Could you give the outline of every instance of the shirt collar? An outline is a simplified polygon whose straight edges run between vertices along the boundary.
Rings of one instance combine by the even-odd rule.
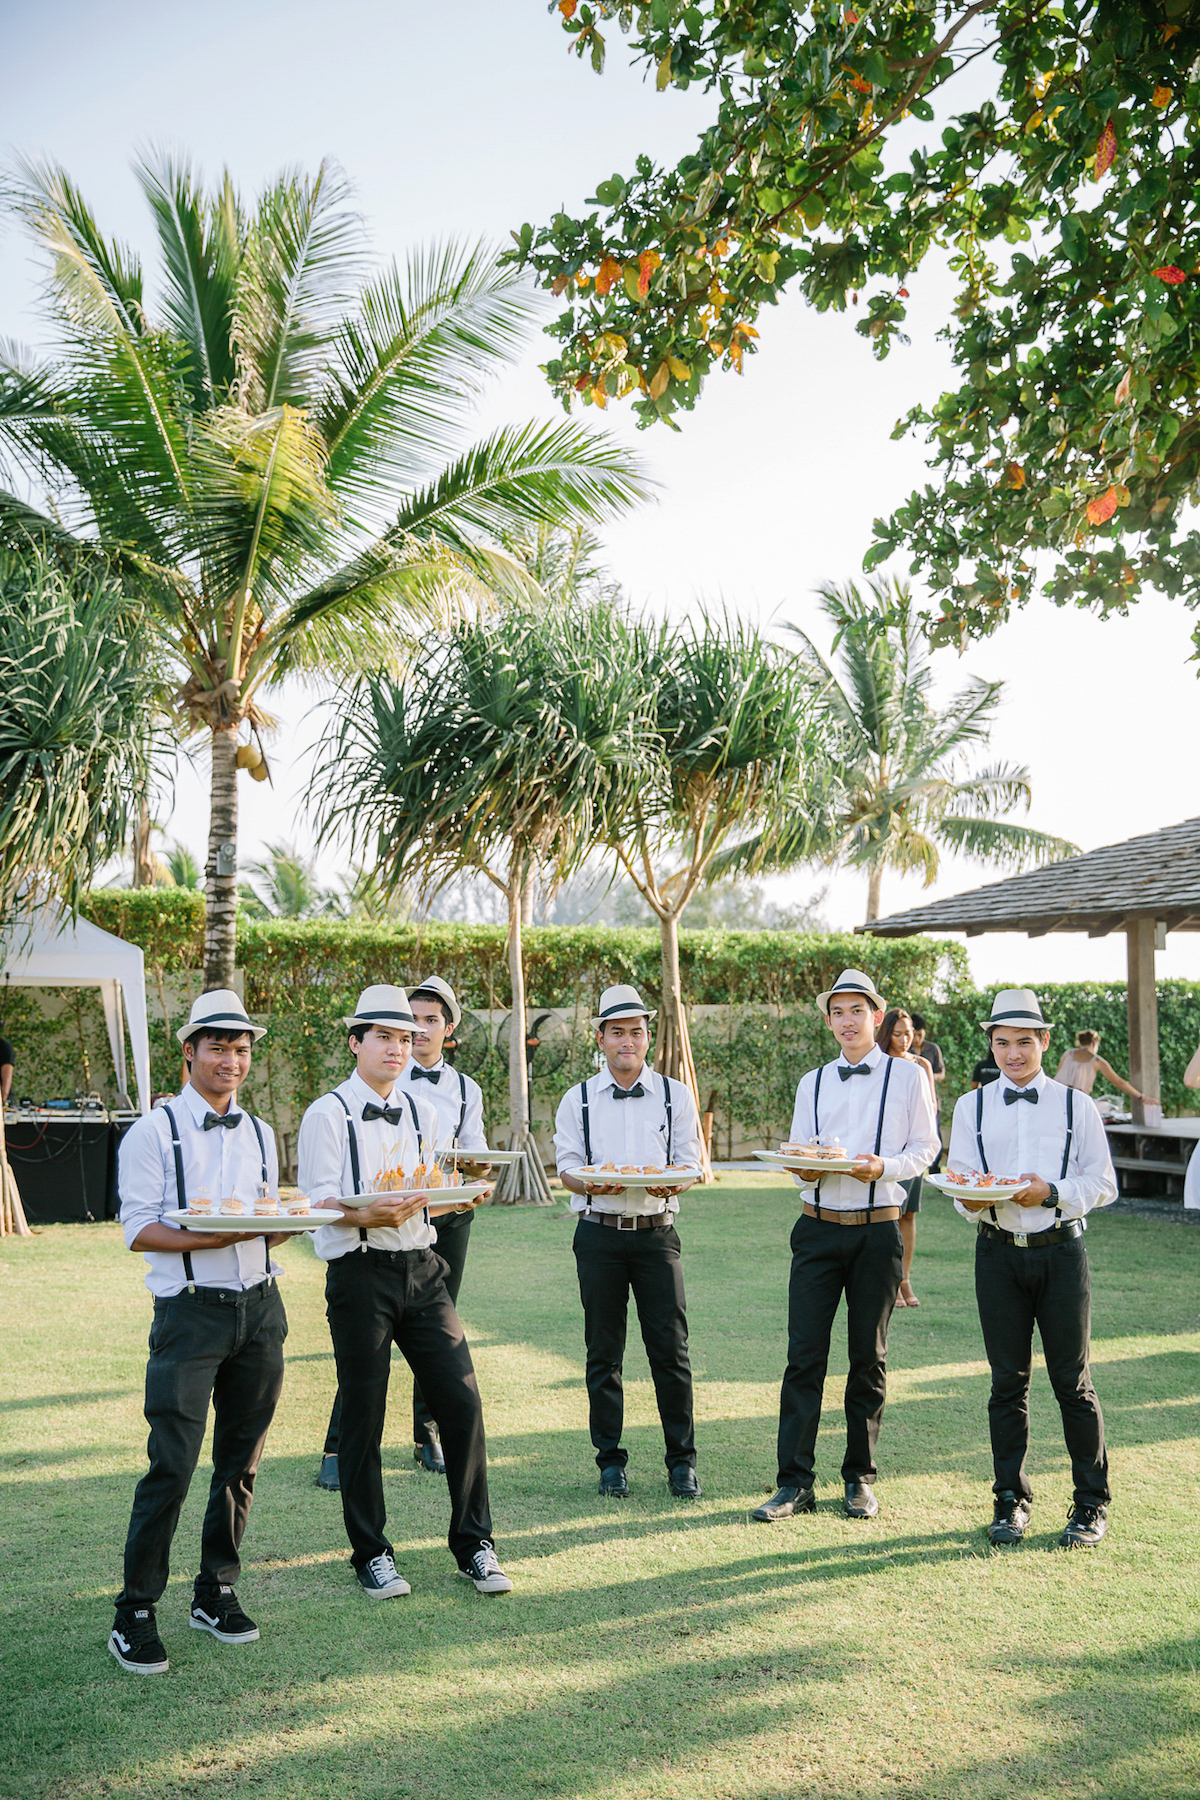
[[[201,1127],[205,1118],[212,1109],[189,1081],[182,1090],[179,1099],[194,1123]],[[229,1110],[239,1113],[245,1110],[239,1105],[237,1093],[231,1099]]]
[[[849,1064],[842,1053],[836,1060],[834,1066],[839,1068],[864,1065],[874,1070],[883,1059],[884,1053],[876,1043],[867,1054],[855,1065]]]
[[[1018,1088],[1002,1073],[999,1079],[991,1084],[1000,1092],[1009,1091],[1022,1092],[1032,1089],[1040,1095],[1048,1083],[1048,1079],[1043,1068],[1031,1081],[1025,1084],[1023,1088]]]
[[[651,1078],[652,1072],[644,1063],[632,1082],[628,1083],[630,1088],[640,1083],[649,1091],[652,1086]],[[601,1086],[601,1091],[615,1090],[622,1086],[606,1067],[604,1071]]]
[[[390,1101],[395,1090],[395,1083],[387,1096],[381,1096],[361,1078],[356,1068],[342,1086],[347,1090],[348,1097],[362,1105],[371,1104],[377,1105],[386,1104]]]

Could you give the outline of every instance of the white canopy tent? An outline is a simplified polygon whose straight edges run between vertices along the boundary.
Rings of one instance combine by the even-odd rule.
[[[150,1111],[151,1083],[144,959],[142,950],[83,919],[72,920],[62,909],[48,906],[31,919],[13,921],[4,933],[2,978],[6,984],[24,986],[96,986],[100,990],[119,1093],[128,1093],[123,1013],[128,1022],[140,1111]]]

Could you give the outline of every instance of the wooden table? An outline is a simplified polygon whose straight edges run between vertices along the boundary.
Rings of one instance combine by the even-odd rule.
[[[1105,1128],[1121,1195],[1133,1198],[1156,1198],[1182,1201],[1187,1164],[1200,1136],[1200,1116],[1166,1119],[1161,1126],[1139,1126],[1129,1122],[1108,1123]]]

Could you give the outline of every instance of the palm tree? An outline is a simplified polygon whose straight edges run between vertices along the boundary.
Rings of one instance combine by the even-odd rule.
[[[316,776],[323,837],[341,835],[370,851],[381,874],[434,892],[463,871],[482,875],[503,894],[508,918],[507,948],[512,1000],[509,1067],[511,1145],[529,1152],[506,1175],[504,1198],[532,1197],[550,1199],[531,1131],[525,1043],[526,1006],[522,942],[522,900],[533,870],[553,890],[607,834],[610,818],[627,813],[652,756],[644,672],[623,655],[624,637],[607,602],[583,608],[552,601],[497,610],[452,629],[437,652],[407,678],[374,674],[348,695]]]
[[[655,1067],[687,1084],[700,1104],[680,976],[679,931],[682,914],[698,890],[712,879],[717,860],[732,838],[760,827],[783,811],[799,821],[808,815],[812,740],[808,691],[795,681],[783,656],[743,622],[705,617],[679,630],[637,624],[629,629],[625,659],[648,685],[653,721],[653,751],[627,814],[612,813],[608,845],[659,921],[662,941],[662,1006],[655,1038]]]
[[[0,356],[0,445],[54,494],[42,512],[13,492],[0,492],[0,542],[35,535],[55,547],[102,546],[146,605],[176,668],[181,723],[206,735],[212,757],[205,981],[227,987],[233,979],[238,765],[262,776],[263,690],[289,673],[346,672],[397,660],[419,621],[443,620],[472,599],[475,577],[529,587],[517,563],[499,551],[499,537],[518,524],[599,522],[646,493],[630,454],[572,423],[508,427],[459,449],[468,413],[486,379],[508,361],[535,313],[535,298],[483,248],[439,247],[366,278],[362,230],[340,173],[327,161],[313,178],[285,173],[247,209],[227,175],[207,193],[187,162],[162,153],[137,166],[160,249],[159,306],[151,310],[139,258],[122,243],[105,240],[79,191],[58,166],[24,164],[12,204],[49,258],[48,295],[58,346],[41,362],[10,350]]]
[[[987,742],[1004,684],[972,677],[946,707],[934,706],[928,640],[906,583],[877,580],[865,596],[853,584],[821,586],[822,610],[835,628],[836,669],[803,631],[791,626],[799,675],[812,691],[837,781],[823,825],[815,839],[809,816],[787,814],[726,861],[726,869],[784,869],[813,858],[867,869],[867,921],[878,919],[883,871],[923,872],[926,887],[936,879],[941,848],[1012,870],[1078,853],[1075,844],[1011,822],[1006,815],[1031,802],[1030,777],[1026,766],[1000,763],[971,768],[970,752]]]
[[[24,555],[0,548],[0,922],[8,923],[15,909],[42,896],[63,901],[73,912],[99,865],[126,848],[131,816],[130,796],[145,792],[155,744],[158,675],[147,654],[143,615],[98,561],[66,567],[28,545]]]
[[[308,919],[340,911],[338,897],[331,891],[321,887],[317,878],[314,859],[307,858],[291,843],[280,842],[267,845],[265,858],[247,865],[247,872],[257,880],[259,887],[245,882],[239,885],[239,900],[244,910],[256,918]]]

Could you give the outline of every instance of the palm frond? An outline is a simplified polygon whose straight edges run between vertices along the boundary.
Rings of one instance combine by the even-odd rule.
[[[241,233],[240,212],[227,174],[223,189],[213,202],[207,200],[188,161],[163,149],[134,166],[154,219],[163,258],[164,287],[163,310],[168,325],[190,352],[186,377],[194,410],[201,411],[228,398],[236,376],[232,329]]]
[[[1018,870],[1033,865],[1041,865],[1079,854],[1079,847],[1066,840],[991,817],[959,817],[943,817],[938,826],[939,836],[959,854],[1003,868]]]

